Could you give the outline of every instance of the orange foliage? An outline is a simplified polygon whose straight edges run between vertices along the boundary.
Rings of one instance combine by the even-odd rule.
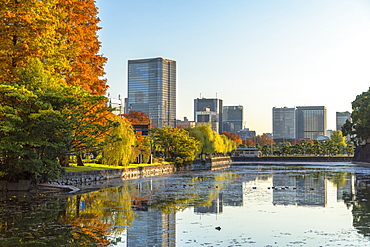
[[[98,54],[101,44],[98,40],[97,31],[101,28],[97,25],[100,20],[97,16],[98,11],[94,0],[60,0],[60,6],[64,11],[65,14],[61,20],[63,24],[61,31],[66,39],[68,45],[65,51],[69,59],[70,70],[61,72],[68,74],[66,80],[68,85],[81,85],[86,90],[97,95],[104,95],[107,88],[106,81],[100,78],[105,74],[103,68],[106,61],[106,58]]]
[[[304,141],[308,142],[309,143],[314,144],[314,143],[311,139],[307,138],[299,138],[301,139],[297,139],[292,142],[292,145],[296,145],[296,144],[301,142]]]
[[[134,124],[143,125],[150,125],[150,119],[148,115],[146,113],[134,111],[131,111],[127,114],[122,114],[122,116],[126,118],[130,123],[134,125]]]
[[[146,113],[134,111],[131,111],[127,114],[122,114],[122,116],[126,119],[133,125],[149,125],[149,129],[151,125],[150,123],[150,119],[148,115]],[[141,131],[135,131],[135,134],[137,139],[137,143],[140,148],[144,142],[144,138]]]
[[[235,141],[237,145],[238,145],[242,144],[242,140],[241,140],[240,136],[237,135],[237,134],[225,131],[224,130],[221,134],[221,135],[225,135],[227,137],[231,140]]]
[[[244,144],[248,146],[249,147],[254,147],[255,145],[254,141],[250,139],[246,139],[245,141],[244,139],[242,144]]]
[[[98,26],[97,10],[94,0],[51,0],[47,1],[7,1],[0,3],[0,14],[2,22],[0,24],[0,82],[12,84],[17,80],[16,75],[17,68],[27,66],[26,61],[30,58],[37,58],[44,63],[45,69],[51,73],[57,73],[62,81],[69,85],[81,85],[82,88],[96,95],[105,95],[107,87],[106,81],[100,78],[104,75],[103,66],[107,59],[98,54],[100,47],[100,43],[97,36]]]
[[[256,143],[257,143],[262,146],[267,145],[272,145],[276,144],[273,139],[268,136],[269,135],[264,134],[263,135],[259,135],[252,137],[252,140]]]

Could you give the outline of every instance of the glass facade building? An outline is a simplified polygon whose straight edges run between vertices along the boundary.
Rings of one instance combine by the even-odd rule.
[[[325,106],[297,106],[296,109],[296,139],[304,138],[308,138],[312,140],[316,139],[320,136],[326,136],[327,122],[327,112]]]
[[[223,109],[223,131],[225,131],[233,133],[238,133],[238,131],[242,130],[243,126],[243,110],[244,110],[243,106],[224,106]]]
[[[212,129],[217,132],[220,133],[223,131],[222,126],[223,117],[222,113],[223,109],[223,101],[220,99],[211,99],[201,98],[203,99],[196,98],[198,99],[194,99],[194,118],[196,123],[198,123],[202,124],[207,123],[212,125]]]
[[[351,113],[347,111],[345,112],[336,112],[336,130],[342,130],[342,127],[346,122],[348,119],[350,122],[351,118]]]
[[[159,128],[168,125],[175,128],[176,122],[176,61],[160,58],[148,58],[150,59],[128,60],[128,96],[126,104],[126,112],[133,111],[144,112],[149,116],[153,125]]]
[[[273,138],[274,140],[279,139],[295,139],[296,132],[295,130],[296,126],[295,121],[295,108],[287,108],[289,107],[278,108],[274,107],[273,110],[273,117],[272,115],[273,121]]]

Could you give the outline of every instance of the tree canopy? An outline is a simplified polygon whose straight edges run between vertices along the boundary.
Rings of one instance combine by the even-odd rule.
[[[356,134],[356,136],[360,141],[364,141],[368,139],[370,136],[370,88],[368,91],[364,92],[356,97],[356,98],[352,103],[352,111],[351,115],[352,121],[352,126],[354,130],[354,134]]]
[[[36,181],[43,177],[55,178],[60,175],[62,171],[57,162],[59,157],[78,151],[101,147],[104,138],[115,124],[114,120],[109,118],[110,113],[104,105],[105,97],[97,95],[93,95],[77,86],[69,86],[58,83],[58,79],[49,72],[44,70],[43,64],[37,59],[28,59],[28,65],[17,70],[17,81],[11,85],[0,83],[0,158],[2,176],[9,180],[26,179],[32,179]]]
[[[190,161],[194,160],[196,154],[198,150],[198,141],[194,138],[190,136],[188,132],[184,129],[177,128],[173,128],[169,126],[166,126],[161,129],[155,129],[155,143],[156,149],[163,152],[166,157],[169,161],[175,161],[179,163]]]
[[[27,59],[32,58],[38,58],[44,65],[45,70],[60,75],[59,79],[68,85],[79,85],[84,89],[96,95],[104,95],[107,88],[106,82],[102,77],[104,74],[103,66],[107,59],[98,53],[100,48],[100,43],[97,35],[99,18],[97,16],[97,10],[94,0],[87,0],[83,1],[75,0],[45,0],[43,1],[31,0],[29,1],[4,1],[0,6],[0,16],[1,20],[0,29],[0,81],[3,83],[12,83],[17,81],[17,69],[21,67],[27,66]]]

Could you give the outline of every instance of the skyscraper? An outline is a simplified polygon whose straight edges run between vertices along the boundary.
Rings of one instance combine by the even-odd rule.
[[[336,112],[336,130],[341,130],[343,125],[345,124],[347,120],[351,120],[351,113],[347,111],[345,112]]]
[[[325,106],[297,106],[296,109],[296,139],[304,138],[308,138],[312,140],[316,139],[320,136],[326,136],[327,122],[327,115]]]
[[[128,60],[128,97],[126,105],[127,107],[126,112],[133,111],[144,112],[149,116],[153,125],[159,128],[168,125],[175,128],[176,120],[176,61],[160,58],[151,58],[147,59]]]
[[[287,108],[289,107],[278,108],[274,107],[273,110],[273,136],[274,140],[281,139],[295,139],[295,127],[296,129],[295,122],[295,108]]]
[[[242,129],[243,127],[243,106],[224,106],[223,109],[223,115],[222,113],[223,121],[223,131],[231,132],[232,133],[236,133]]]
[[[222,129],[222,122],[223,118],[222,113],[223,107],[223,103],[221,99],[211,99],[201,98],[203,99],[196,98],[198,99],[194,99],[194,119],[196,123],[205,124],[207,123],[212,125],[212,129],[220,134],[223,130]]]

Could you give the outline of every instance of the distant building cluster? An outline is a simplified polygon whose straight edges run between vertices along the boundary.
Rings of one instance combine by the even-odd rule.
[[[250,139],[256,135],[256,132],[244,127],[244,107],[240,105],[234,106],[223,106],[223,99],[213,98],[200,98],[194,99],[194,121],[189,121],[186,117],[182,120],[176,120],[176,61],[157,57],[159,58],[152,58],[132,60],[128,60],[128,97],[122,102],[121,98],[115,99],[109,98],[109,106],[113,107],[115,114],[129,113],[131,111],[145,112],[149,117],[153,126],[160,128],[165,126],[178,127],[193,127],[200,124],[210,124],[213,130],[219,133],[225,131],[238,134],[242,140]],[[276,140],[284,140],[288,141],[301,138],[308,138],[313,140],[323,138],[329,135],[333,130],[327,130],[327,111],[325,106],[298,106],[296,107],[273,107],[272,111],[273,133],[267,135]],[[336,112],[336,127],[339,131],[345,122],[350,119],[350,112]]]
[[[325,106],[298,106],[293,108],[284,107],[278,108],[274,106],[272,110],[273,118],[273,139],[276,140],[282,139],[287,141],[296,139],[305,138],[313,140],[319,140],[329,136],[329,132],[333,130],[327,130],[327,110]],[[348,118],[350,120],[350,112],[337,112],[336,115],[337,130],[341,130],[341,128]]]
[[[223,101],[220,99],[216,99],[198,98],[194,100],[194,119],[197,124],[210,124],[213,130],[219,133],[225,131],[233,133],[237,133],[243,129],[243,113],[244,109],[243,106],[223,106]]]

